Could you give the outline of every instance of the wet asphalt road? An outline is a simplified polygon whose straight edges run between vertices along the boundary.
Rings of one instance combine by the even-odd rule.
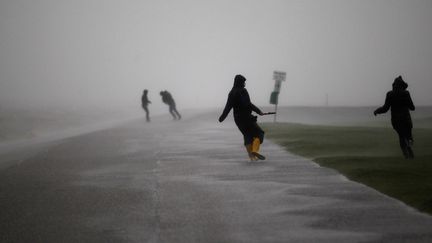
[[[432,217],[417,212],[399,202],[362,185],[351,182],[331,170],[322,168],[307,160],[290,154],[269,141],[265,141],[261,151],[268,157],[265,162],[248,162],[239,133],[232,122],[218,124],[217,114],[191,115],[179,122],[174,122],[163,116],[148,124],[143,119],[112,128],[0,154],[0,242],[243,242],[432,242]]]

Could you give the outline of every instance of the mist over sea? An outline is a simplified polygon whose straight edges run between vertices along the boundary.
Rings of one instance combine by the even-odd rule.
[[[53,109],[31,108],[4,108],[0,109],[0,143],[10,141],[36,138],[41,136],[54,135],[61,133],[65,136],[80,132],[89,132],[110,124],[120,123],[125,120],[144,118],[144,112],[138,107],[133,107],[123,110],[83,109]],[[383,115],[374,117],[373,112],[376,107],[316,107],[285,106],[278,107],[277,122],[285,122],[318,125],[359,126],[391,126],[390,121],[390,111]],[[421,106],[411,113],[415,128],[432,128],[432,106]],[[188,109],[182,122],[187,122],[188,117],[198,113],[214,112],[215,120],[215,126],[218,126],[217,117],[223,108],[207,109],[202,109],[198,110]],[[171,121],[167,110],[154,111],[154,116],[165,116],[163,120]],[[259,123],[268,122],[273,122],[273,115],[258,117]],[[274,111],[274,107],[268,106],[266,107],[260,107],[264,112]]]
[[[62,108],[23,107],[0,107],[0,143],[18,140],[26,140],[46,136],[57,136],[62,133],[64,137],[70,135],[75,135],[79,133],[87,132],[101,128],[114,123],[139,117],[140,113],[139,107],[134,109],[100,109],[90,108],[86,109]]]
[[[318,125],[358,126],[391,126],[390,121],[390,111],[382,115],[374,116],[373,111],[378,107],[325,107],[327,106],[319,107],[297,107],[278,107],[277,122],[285,122]],[[411,112],[414,123],[414,127],[421,127],[432,128],[432,106],[421,106],[416,108],[416,110]],[[259,122],[273,122],[274,116],[264,116],[259,118]],[[275,107],[265,107],[262,111],[274,111]]]

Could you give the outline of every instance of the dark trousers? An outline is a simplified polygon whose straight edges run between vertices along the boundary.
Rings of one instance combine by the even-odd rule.
[[[143,106],[143,108],[146,113],[146,121],[149,122],[150,120],[149,114],[149,110],[148,110],[147,106]]]
[[[169,107],[169,111],[173,117],[175,121],[175,119],[179,119],[177,120],[181,119],[181,117],[180,113],[176,110],[176,106],[174,105],[170,105]]]
[[[235,117],[235,122],[237,126],[242,134],[244,139],[244,145],[247,145],[252,144],[254,137],[259,138],[261,144],[263,142],[264,138],[264,131],[260,128],[256,122],[256,118],[252,116],[248,116],[246,117]]]
[[[412,151],[411,144],[413,140],[412,133],[412,128],[408,127],[397,127],[395,129],[399,137],[399,141],[400,147],[402,151],[405,158],[413,158],[414,156],[413,149]]]

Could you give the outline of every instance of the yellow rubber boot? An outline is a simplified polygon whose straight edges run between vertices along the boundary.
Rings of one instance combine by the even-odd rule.
[[[253,155],[259,159],[264,160],[265,160],[265,157],[262,155],[258,153],[260,148],[260,142],[259,138],[255,137],[254,138],[252,144],[252,153],[251,151],[252,155]]]
[[[253,152],[258,153],[260,148],[260,142],[259,138],[254,137],[253,139],[252,146],[252,151],[250,152]]]
[[[249,145],[245,145],[248,155],[251,161],[256,161],[257,159],[252,153],[252,144],[247,144]]]

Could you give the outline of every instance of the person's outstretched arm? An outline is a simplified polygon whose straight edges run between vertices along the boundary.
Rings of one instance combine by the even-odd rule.
[[[263,115],[262,111],[251,102],[250,97],[246,89],[245,88],[244,93],[242,96],[244,99],[243,101],[245,106],[249,106],[251,110],[255,112],[260,115]]]
[[[374,111],[374,115],[376,116],[378,114],[386,113],[390,108],[391,104],[390,103],[390,93],[387,93],[384,105],[381,107],[380,107]]]
[[[252,111],[253,111],[260,115],[263,115],[263,112],[257,107],[252,103],[250,103],[250,104]]]
[[[219,122],[223,122],[228,115],[230,111],[232,108],[231,98],[232,97],[228,96],[227,102],[223,111],[223,112],[219,118]]]

